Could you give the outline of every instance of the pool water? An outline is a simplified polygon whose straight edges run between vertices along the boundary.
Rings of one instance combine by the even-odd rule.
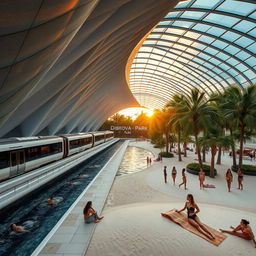
[[[0,211],[0,256],[30,256],[39,244],[52,229],[59,220],[72,204],[98,173],[105,164],[117,150],[120,146],[122,142],[118,142],[98,154],[73,168],[66,174],[48,184],[34,194],[18,200],[18,203],[6,210]],[[25,226],[30,232],[26,233],[19,233],[11,232],[10,227],[12,223]],[[50,205],[46,202],[49,197],[53,197],[54,205]]]
[[[136,172],[141,171],[146,168],[147,168],[147,157],[151,158],[153,163],[154,156],[151,152],[141,148],[129,146],[127,148],[125,153],[121,164],[117,173],[117,176],[122,176],[120,175],[128,174]]]

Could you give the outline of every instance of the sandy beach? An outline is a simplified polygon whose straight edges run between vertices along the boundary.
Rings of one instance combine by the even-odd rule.
[[[247,241],[240,238],[229,235],[219,247],[214,246],[203,239],[189,232],[167,219],[162,217],[160,213],[174,208],[181,209],[184,205],[186,194],[192,193],[201,210],[198,215],[203,222],[217,229],[221,228],[228,229],[230,225],[237,225],[242,217],[250,221],[250,225],[256,235],[256,177],[245,175],[243,192],[237,189],[237,181],[235,173],[231,192],[228,193],[224,175],[231,162],[231,158],[226,154],[222,157],[222,164],[216,166],[219,175],[213,179],[207,177],[205,183],[214,184],[217,188],[200,190],[197,176],[187,173],[187,183],[188,191],[173,185],[170,179],[171,166],[175,166],[178,171],[176,183],[181,183],[181,169],[197,157],[193,152],[189,152],[188,157],[179,162],[177,155],[170,159],[164,158],[162,163],[155,162],[143,171],[118,177],[115,180],[102,213],[105,217],[103,221],[98,223],[86,254],[86,256],[123,256],[150,255],[154,256],[165,255],[176,255],[183,256],[191,254],[212,256],[219,255],[239,255],[248,256],[256,253],[256,249],[251,241]],[[140,147],[149,150],[157,156],[159,150],[154,148],[149,142],[131,142],[130,146]],[[163,183],[163,165],[167,165],[168,175],[168,184]],[[207,165],[210,160],[210,155],[207,155]],[[252,163],[246,159],[245,163]]]

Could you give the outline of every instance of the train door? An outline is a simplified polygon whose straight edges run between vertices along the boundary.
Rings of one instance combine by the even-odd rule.
[[[18,151],[14,151],[10,153],[10,172],[11,176],[15,176],[19,174],[24,172],[25,170],[25,155],[24,150],[20,150]]]

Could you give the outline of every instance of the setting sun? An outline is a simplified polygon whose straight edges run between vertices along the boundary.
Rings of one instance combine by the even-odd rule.
[[[119,111],[118,113],[126,116],[130,116],[133,120],[134,119],[143,112],[144,113],[149,117],[150,117],[154,114],[154,110],[152,109],[145,108],[141,108],[133,107],[134,108],[129,108]]]

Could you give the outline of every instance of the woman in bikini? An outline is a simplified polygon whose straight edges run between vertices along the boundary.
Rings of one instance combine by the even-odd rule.
[[[230,169],[228,169],[226,173],[226,178],[228,190],[228,192],[230,192],[231,186],[232,180],[233,182],[233,177],[232,173]]]
[[[180,186],[184,185],[185,191],[187,188],[186,187],[187,181],[185,172],[185,168],[183,168],[182,171],[182,182],[183,183],[179,184],[179,189],[180,187]]]
[[[198,174],[199,178],[200,185],[200,189],[204,189],[205,174],[205,173],[201,167],[200,170]]]
[[[100,217],[98,216],[96,211],[92,208],[92,201],[88,201],[83,211],[84,217],[84,219],[85,223],[89,223],[93,222],[97,223],[98,222],[105,217],[101,216],[103,217]]]
[[[220,229],[221,232],[230,234],[236,236],[240,237],[247,240],[252,240],[254,243],[256,249],[256,243],[254,235],[250,226],[249,225],[249,221],[242,219],[240,223],[241,224],[234,228],[233,226],[229,227],[233,230],[230,230],[232,231]]]
[[[177,177],[177,171],[175,167],[175,165],[172,170],[172,173],[173,185],[175,185],[176,175]]]
[[[244,175],[241,169],[238,169],[237,176],[238,174],[238,189],[244,190],[243,189],[243,177]]]
[[[200,212],[200,210],[198,206],[195,202],[192,194],[188,194],[187,196],[187,200],[184,207],[180,210],[176,210],[177,213],[179,213],[187,209],[188,218],[188,222],[193,226],[201,233],[211,240],[214,240],[215,238],[211,233],[204,225],[196,214]]]

